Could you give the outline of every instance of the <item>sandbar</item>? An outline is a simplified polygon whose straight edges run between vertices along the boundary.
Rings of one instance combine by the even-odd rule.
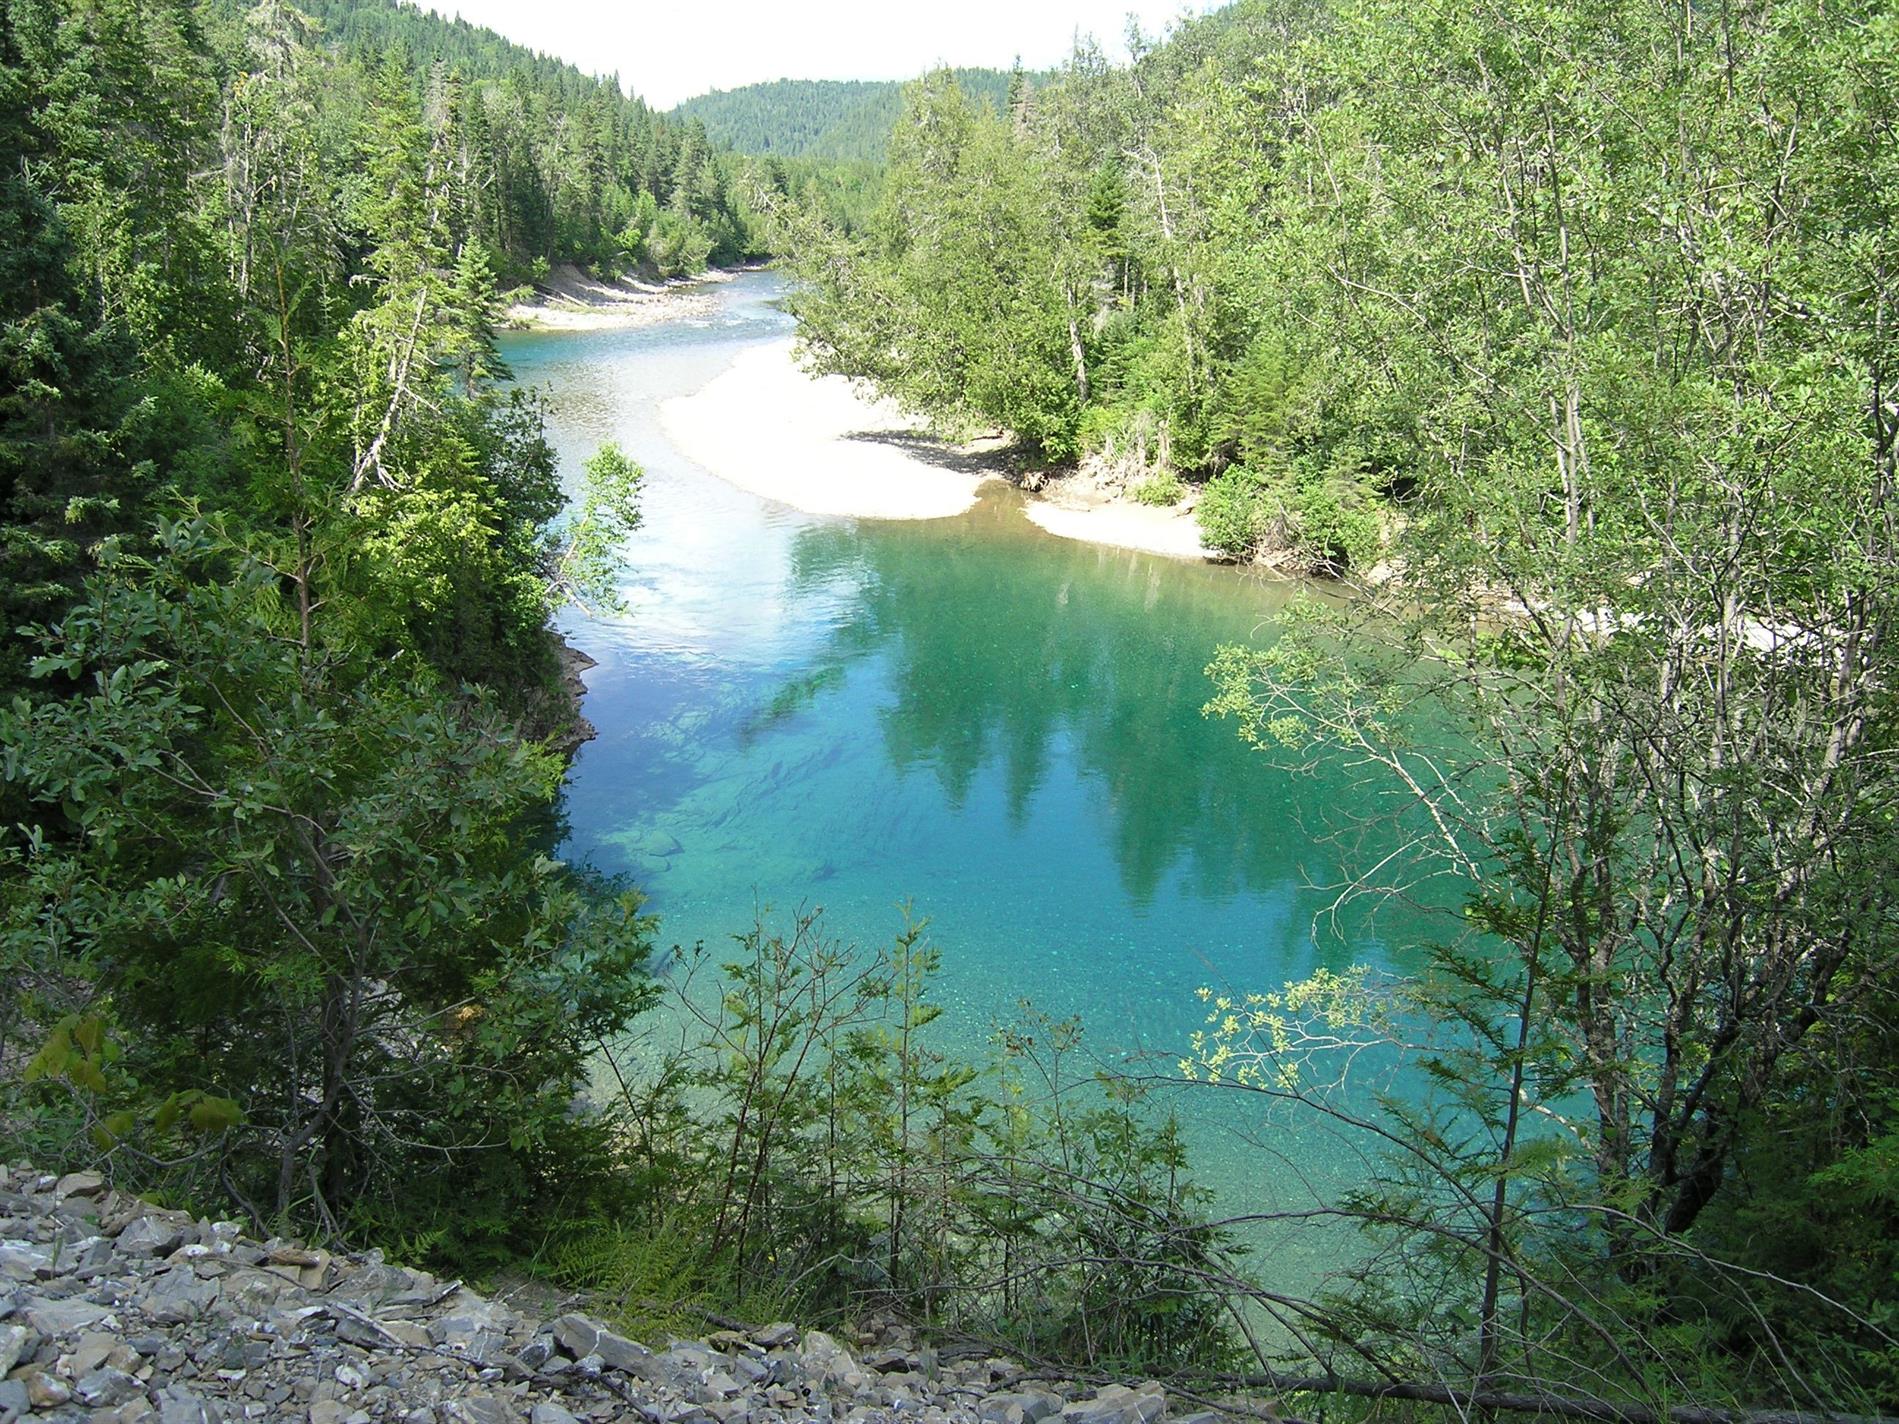
[[[999,477],[992,456],[967,453],[925,435],[919,422],[891,402],[869,399],[842,376],[814,377],[798,367],[788,339],[745,349],[727,370],[693,394],[663,402],[660,421],[668,437],[682,453],[709,472],[742,489],[808,513],[876,519],[911,520],[951,517],[970,509],[983,482]]]
[[[1202,545],[1199,528],[1191,513],[1177,508],[1153,507],[1124,501],[1072,504],[1053,499],[1030,499],[1023,508],[1027,517],[1044,531],[1060,537],[1143,551],[1169,557],[1202,561],[1213,557]]]
[[[1003,456],[989,444],[961,448],[927,435],[922,423],[891,401],[876,399],[842,376],[813,376],[798,366],[791,339],[742,350],[730,368],[696,392],[662,403],[661,424],[676,447],[701,467],[741,489],[808,513],[873,519],[918,520],[955,516],[973,507],[983,483],[1002,477]],[[1192,512],[1182,508],[1155,508],[1112,497],[1085,478],[1071,476],[1051,483],[1045,495],[1028,495],[1022,506],[1027,518],[1052,535],[1185,559],[1207,559]]]
[[[718,309],[718,297],[713,284],[731,280],[731,273],[710,270],[694,278],[649,282],[633,277],[597,280],[570,264],[555,267],[526,300],[513,301],[505,310],[505,323],[513,329],[579,331],[642,327],[685,318],[709,316]]]

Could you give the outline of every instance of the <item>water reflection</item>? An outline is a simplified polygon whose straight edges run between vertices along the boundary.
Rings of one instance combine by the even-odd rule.
[[[1264,770],[1227,727],[1203,720],[1204,664],[1217,642],[1249,635],[1286,592],[1274,584],[1242,587],[1232,570],[1198,570],[1147,555],[1006,533],[1005,520],[1021,520],[1007,494],[994,494],[955,531],[933,524],[806,528],[794,537],[791,576],[795,587],[833,586],[844,575],[858,584],[858,599],[819,667],[786,682],[770,699],[774,713],[805,704],[840,680],[842,664],[872,656],[883,660],[890,699],[877,716],[885,751],[895,769],[928,768],[951,809],[963,808],[985,767],[999,767],[1008,824],[1018,833],[1027,822],[1031,801],[1058,763],[1094,793],[1126,894],[1148,905],[1170,871],[1181,867],[1195,896],[1222,899],[1243,891],[1284,890],[1307,847],[1286,807],[1273,804],[1294,788]]]
[[[755,906],[823,905],[832,934],[861,941],[887,938],[904,898],[929,917],[944,954],[945,1032],[975,1047],[1022,996],[1055,1013],[1082,1013],[1101,1047],[1177,1054],[1199,1013],[1191,989],[1204,981],[1271,986],[1319,962],[1310,927],[1331,872],[1326,847],[1310,841],[1298,807],[1343,790],[1274,774],[1222,724],[1203,720],[1204,665],[1219,642],[1253,637],[1287,597],[1287,587],[1219,569],[1055,539],[1025,521],[1016,491],[996,485],[965,517],[906,524],[811,518],[744,494],[698,470],[671,446],[656,416],[659,402],[710,381],[745,347],[783,334],[769,277],[731,283],[720,325],[508,339],[506,354],[521,380],[551,389],[551,435],[571,471],[605,438],[617,439],[647,467],[646,524],[628,550],[627,617],[573,620],[569,633],[597,659],[586,709],[601,735],[578,756],[568,782],[569,856],[630,877],[651,895],[667,943],[717,942],[749,922]],[[1382,956],[1363,941],[1325,946],[1327,960]]]

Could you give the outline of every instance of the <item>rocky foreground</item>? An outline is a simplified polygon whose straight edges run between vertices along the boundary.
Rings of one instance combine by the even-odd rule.
[[[388,1265],[375,1253],[347,1257],[281,1240],[251,1241],[232,1223],[195,1220],[108,1189],[91,1172],[58,1177],[0,1167],[0,1424],[26,1418],[113,1424],[209,1424],[213,1421],[286,1420],[341,1424],[397,1419],[407,1424],[569,1424],[636,1419],[651,1424],[1154,1424],[1213,1424],[1213,1415],[1172,1416],[1159,1384],[1080,1391],[1033,1385],[1002,1359],[941,1365],[896,1327],[851,1349],[830,1336],[783,1323],[650,1349],[579,1313],[543,1322],[424,1272]]]

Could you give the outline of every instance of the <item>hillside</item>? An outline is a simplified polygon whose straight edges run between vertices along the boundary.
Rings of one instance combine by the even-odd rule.
[[[747,153],[882,162],[891,129],[900,115],[903,84],[893,81],[817,80],[780,80],[709,93],[683,102],[670,112],[675,119],[700,119],[713,143]],[[999,111],[1007,101],[1011,72],[993,69],[957,69],[954,75],[964,91]],[[1039,83],[1043,76],[1028,76],[1029,83]]]
[[[319,22],[323,41],[344,53],[359,56],[401,47],[416,70],[425,71],[439,61],[469,80],[516,80],[543,92],[555,91],[570,101],[599,93],[616,99],[621,91],[615,78],[585,73],[574,65],[508,39],[492,29],[398,0],[310,0],[298,8]],[[252,4],[225,0],[222,6],[235,16],[250,12]],[[628,106],[643,112],[648,107],[635,95]]]
[[[209,0],[202,12],[210,49],[228,65],[248,64],[259,46],[292,44],[324,56],[339,78],[321,85],[326,140],[355,134],[384,101],[374,88],[390,65],[414,98],[463,182],[462,211],[505,285],[530,280],[563,262],[617,274],[637,267],[669,277],[753,254],[756,248],[724,170],[699,126],[662,116],[609,75],[594,75],[479,26],[394,0],[312,0],[290,18],[273,21],[285,34],[266,35],[264,12],[244,0]]]

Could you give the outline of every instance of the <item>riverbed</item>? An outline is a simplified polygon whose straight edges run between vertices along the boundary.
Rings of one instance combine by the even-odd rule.
[[[890,521],[804,513],[717,479],[674,446],[661,412],[790,332],[772,273],[750,273],[720,287],[714,311],[640,329],[508,335],[502,350],[518,379],[547,393],[550,434],[570,475],[602,440],[614,439],[645,468],[644,523],[626,550],[623,615],[565,617],[563,632],[600,664],[589,673],[585,713],[600,732],[575,758],[567,785],[568,856],[630,879],[648,895],[666,946],[723,945],[762,912],[777,919],[819,908],[831,937],[887,943],[910,907],[940,950],[941,1044],[976,1059],[1025,1002],[1053,1017],[1080,1016],[1089,1050],[1109,1063],[1168,1073],[1206,1013],[1196,988],[1271,989],[1322,966],[1403,965],[1411,950],[1375,936],[1314,933],[1340,870],[1322,828],[1348,781],[1280,772],[1201,709],[1210,692],[1203,668],[1220,643],[1262,640],[1299,586],[1245,571],[1055,537],[1030,523],[1013,486],[985,483],[971,508],[952,517]],[[1296,1204],[1354,1181],[1363,1165],[1318,1139],[1258,1138],[1256,1113],[1234,1098],[1190,1091],[1179,1097],[1199,1175],[1216,1185],[1223,1210]],[[1302,1277],[1319,1259],[1289,1240],[1285,1270]]]

